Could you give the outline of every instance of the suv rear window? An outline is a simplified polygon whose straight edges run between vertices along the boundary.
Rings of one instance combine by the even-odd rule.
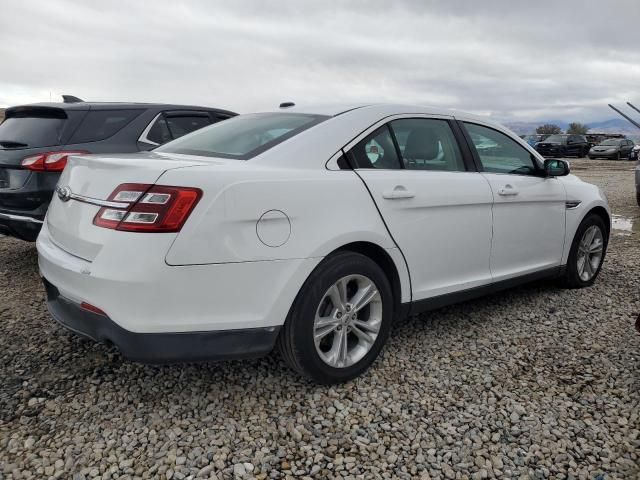
[[[90,111],[84,119],[82,123],[73,135],[69,142],[70,144],[74,144],[100,141],[109,138],[118,132],[137,116],[141,114],[144,110],[140,109],[133,109],[129,110],[102,110]]]
[[[35,148],[60,145],[62,132],[68,115],[62,110],[51,108],[34,109],[33,108],[17,111],[8,111],[6,119],[0,125],[0,148]]]
[[[240,115],[197,131],[159,147],[153,151],[159,152],[187,154],[245,160],[249,159],[325,120],[330,117],[317,115],[290,113],[261,113],[255,114]]]

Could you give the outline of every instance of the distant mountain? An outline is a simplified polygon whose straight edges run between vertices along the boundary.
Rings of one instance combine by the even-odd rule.
[[[639,129],[623,118],[613,118],[608,120],[596,121],[587,123],[590,132],[615,133],[621,133],[627,135],[640,135],[640,129]],[[506,122],[505,125],[519,135],[534,134],[537,127],[544,124],[553,124],[558,125],[564,132],[568,128],[569,122],[560,120],[542,120],[535,122]],[[640,117],[638,120],[640,124]]]

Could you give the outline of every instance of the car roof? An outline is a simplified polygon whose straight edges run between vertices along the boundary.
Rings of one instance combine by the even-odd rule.
[[[156,103],[120,102],[77,102],[73,103],[53,102],[43,102],[41,103],[36,103],[16,106],[8,108],[7,111],[32,107],[56,108],[66,110],[103,110],[134,109],[150,109],[150,108],[162,110],[166,109],[185,110],[201,110],[210,111],[218,113],[225,113],[231,115],[237,115],[234,112],[218,108],[200,106]]]
[[[367,112],[372,117],[381,117],[402,114],[412,114],[446,116],[453,117],[464,120],[474,120],[489,124],[498,125],[496,122],[489,118],[451,109],[437,107],[406,104],[396,104],[374,103],[366,104],[350,104],[295,106],[270,110],[269,112],[276,112],[281,113],[290,112],[330,116],[334,117],[340,115],[351,112],[357,111],[361,113]]]

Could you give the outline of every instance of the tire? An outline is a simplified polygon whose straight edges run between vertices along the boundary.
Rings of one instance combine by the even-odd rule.
[[[370,367],[378,356],[389,335],[394,315],[394,301],[391,286],[383,270],[370,258],[355,252],[343,251],[327,257],[311,274],[304,284],[294,301],[278,339],[278,348],[284,360],[291,368],[310,380],[320,384],[335,384],[348,381],[360,375]],[[358,329],[354,325],[338,324],[317,345],[313,335],[319,333],[316,323],[316,315],[335,322],[348,322],[354,311],[352,306],[351,314],[347,313],[348,303],[344,309],[336,309],[329,295],[330,288],[340,282],[344,283],[348,301],[353,300],[356,295],[350,296],[355,289],[366,283],[368,279],[378,291],[378,296],[356,314],[361,318],[368,316],[366,320],[353,320],[360,322]],[[349,347],[354,349],[344,351],[353,352],[353,356],[338,366],[331,365],[326,357],[331,357],[336,343],[341,346],[340,335],[346,335]],[[351,330],[355,328],[369,337],[371,330],[359,328],[364,321],[373,324],[374,318],[378,319],[376,323],[378,331],[374,341],[364,344],[362,338]]]
[[[583,219],[576,232],[571,247],[566,267],[564,272],[560,279],[562,286],[566,288],[582,288],[590,286],[594,283],[601,269],[606,253],[608,242],[607,228],[601,217],[595,214],[589,214]],[[599,230],[602,242],[601,254],[596,268],[590,267],[592,275],[588,278],[583,278],[581,274],[579,262],[581,254],[581,244],[584,239],[586,232],[593,227]]]
[[[619,161],[621,160],[621,156],[619,151],[615,154],[614,160]]]

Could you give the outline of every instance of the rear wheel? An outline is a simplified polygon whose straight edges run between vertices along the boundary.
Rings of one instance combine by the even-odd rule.
[[[606,253],[607,243],[607,230],[601,217],[595,214],[589,214],[582,222],[578,228],[573,240],[565,272],[561,280],[564,286],[568,288],[582,288],[592,285],[600,271]]]
[[[318,266],[306,281],[293,304],[278,341],[278,347],[286,363],[296,371],[318,383],[331,384],[348,381],[361,374],[375,361],[389,334],[393,316],[393,299],[390,284],[382,269],[368,257],[354,252],[341,252],[329,257]]]

